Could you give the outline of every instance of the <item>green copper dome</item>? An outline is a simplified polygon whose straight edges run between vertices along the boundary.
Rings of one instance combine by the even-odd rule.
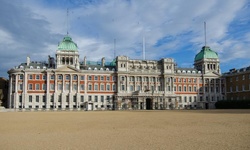
[[[110,66],[116,66],[116,59],[114,59],[110,64]]]
[[[218,59],[218,54],[212,50],[209,48],[211,47],[205,46],[201,48],[203,49],[195,56],[195,61],[198,61],[203,59],[210,58]]]
[[[77,44],[73,42],[71,37],[67,35],[63,38],[63,41],[59,43],[58,48],[58,50],[62,50],[73,51],[78,51],[78,49]]]

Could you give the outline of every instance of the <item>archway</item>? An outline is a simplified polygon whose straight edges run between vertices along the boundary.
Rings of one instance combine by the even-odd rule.
[[[152,108],[153,103],[152,105],[152,99],[148,98],[146,100],[146,109],[148,110],[152,110],[153,106]]]

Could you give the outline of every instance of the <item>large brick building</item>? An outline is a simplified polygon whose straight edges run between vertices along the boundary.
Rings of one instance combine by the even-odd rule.
[[[223,76],[224,76],[226,80],[227,90],[226,88],[227,94],[227,99],[230,100],[250,100],[250,67],[246,67],[244,68],[236,69],[232,69],[228,72],[224,73]]]
[[[67,34],[59,44],[56,53],[56,59],[49,57],[47,62],[39,62],[31,61],[28,56],[26,62],[8,71],[10,83],[9,81],[8,107],[18,109],[56,109],[86,109],[90,110],[113,109],[164,109],[205,108],[214,108],[215,101],[225,99],[225,82],[221,75],[218,55],[207,46],[202,47],[201,51],[195,56],[194,64],[194,68],[180,68],[176,66],[173,58],[165,58],[158,60],[139,60],[131,59],[126,56],[118,56],[111,62],[105,62],[105,58],[102,58],[100,62],[95,62],[87,61],[86,56],[81,63],[79,56],[78,47]]]

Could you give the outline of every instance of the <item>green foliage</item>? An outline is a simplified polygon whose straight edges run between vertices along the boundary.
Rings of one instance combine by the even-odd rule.
[[[221,100],[223,101],[219,101],[215,103],[216,110],[217,109],[250,109],[250,100]]]

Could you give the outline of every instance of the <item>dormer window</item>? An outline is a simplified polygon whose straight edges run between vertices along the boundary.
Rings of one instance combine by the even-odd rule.
[[[89,67],[88,70],[91,70],[91,67]]]
[[[20,69],[23,69],[23,66],[20,66]]]
[[[106,71],[109,71],[109,68],[106,68]]]
[[[37,66],[37,69],[40,69],[40,66]]]
[[[30,69],[33,69],[33,66],[30,66]]]

